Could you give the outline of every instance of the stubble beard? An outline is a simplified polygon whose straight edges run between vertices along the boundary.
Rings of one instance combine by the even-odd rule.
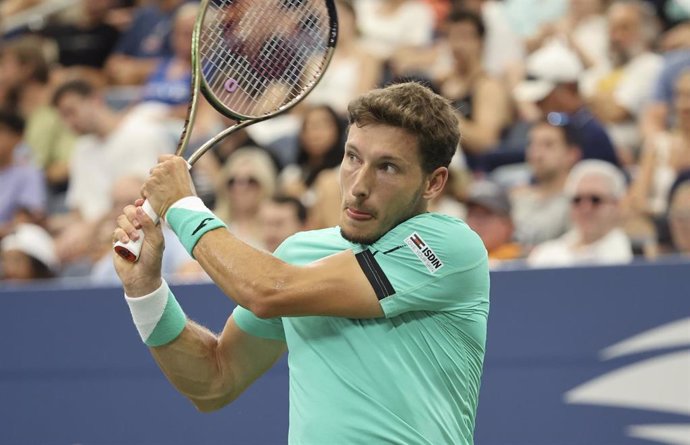
[[[395,227],[405,221],[423,212],[419,211],[422,193],[421,190],[417,190],[410,203],[410,206],[404,207],[411,210],[407,213],[406,213],[396,220],[394,224],[377,233],[369,235],[359,235],[349,234],[340,226],[340,235],[346,240],[352,243],[366,245],[370,245],[374,243]]]

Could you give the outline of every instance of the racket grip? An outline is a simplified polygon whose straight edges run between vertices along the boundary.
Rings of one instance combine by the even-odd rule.
[[[138,229],[139,238],[135,241],[130,239],[126,244],[119,241],[116,242],[113,247],[114,251],[121,257],[127,261],[134,263],[138,260],[144,240],[144,234],[142,229]],[[151,206],[148,200],[145,200],[142,206],[142,208],[147,215],[157,224],[159,221],[159,217]]]

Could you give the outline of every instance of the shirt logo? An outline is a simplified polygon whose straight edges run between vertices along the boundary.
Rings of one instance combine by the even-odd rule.
[[[415,254],[424,264],[429,271],[429,272],[434,273],[443,267],[443,263],[434,252],[415,231],[414,233],[404,240],[405,242]]]

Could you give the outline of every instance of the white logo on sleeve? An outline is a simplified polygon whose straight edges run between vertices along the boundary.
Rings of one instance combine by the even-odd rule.
[[[424,264],[429,271],[429,272],[434,273],[443,267],[443,263],[434,252],[423,240],[416,232],[415,232],[404,240],[408,246]]]

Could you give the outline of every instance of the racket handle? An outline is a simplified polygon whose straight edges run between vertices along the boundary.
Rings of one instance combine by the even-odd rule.
[[[139,238],[135,241],[130,239],[127,243],[122,243],[121,241],[117,241],[114,245],[113,249],[118,255],[129,262],[134,263],[138,260],[144,240],[144,233],[142,229],[138,229]],[[157,224],[159,220],[159,217],[151,206],[148,200],[145,200],[142,206],[142,208],[147,215]]]

